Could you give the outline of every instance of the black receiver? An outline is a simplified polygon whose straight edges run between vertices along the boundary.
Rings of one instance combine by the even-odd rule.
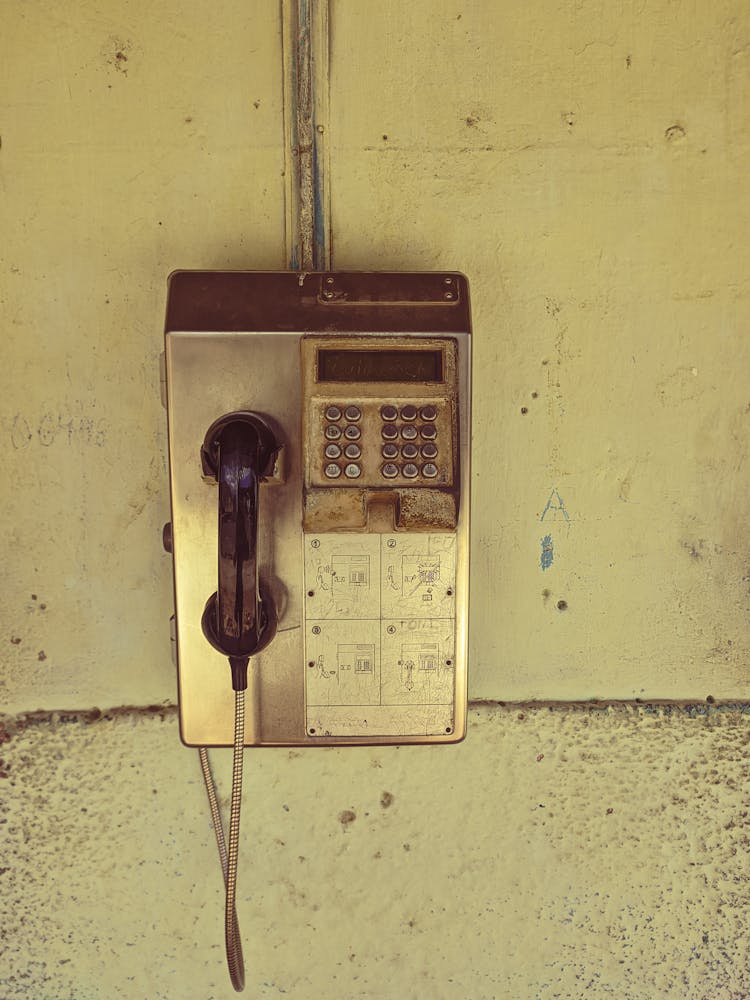
[[[236,411],[220,417],[208,430],[201,451],[203,474],[218,481],[218,589],[208,600],[202,618],[203,632],[210,643],[230,660],[235,691],[246,688],[247,659],[267,646],[276,632],[277,616],[276,609],[270,596],[259,583],[257,559],[258,500],[259,481],[273,472],[274,461],[280,447],[271,428],[259,414],[247,411]]]

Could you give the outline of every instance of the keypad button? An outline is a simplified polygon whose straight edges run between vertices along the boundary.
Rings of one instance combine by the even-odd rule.
[[[411,460],[417,457],[419,450],[416,445],[409,443],[402,447],[401,452],[402,456],[406,459]]]
[[[338,478],[341,474],[341,470],[340,466],[335,463],[329,463],[325,468],[325,474],[327,478],[333,479]]]
[[[430,422],[435,420],[437,416],[437,410],[435,406],[430,404],[421,408],[420,413],[420,417],[422,420]]]
[[[401,418],[405,421],[412,421],[416,419],[417,415],[417,409],[413,404],[408,404],[401,407]]]
[[[427,478],[435,478],[438,473],[438,468],[434,463],[428,462],[423,465],[421,470],[423,475]]]
[[[437,435],[437,431],[436,427],[432,424],[428,424],[420,427],[420,433],[423,439],[430,440],[435,439]]]
[[[346,420],[351,422],[358,421],[361,417],[361,411],[359,407],[355,405],[350,405],[345,408],[344,415]]]
[[[346,476],[351,479],[358,478],[361,473],[361,469],[359,465],[355,463],[347,464],[344,471]]]
[[[429,459],[433,459],[437,457],[438,451],[437,446],[433,443],[426,443],[421,448],[421,454],[424,458]]]
[[[394,478],[398,475],[399,471],[398,467],[395,463],[388,462],[383,465],[381,469],[382,475],[387,478]]]
[[[326,419],[330,421],[338,421],[342,416],[341,409],[335,405],[331,405],[326,408],[325,415]]]
[[[361,437],[361,433],[360,428],[353,424],[346,426],[344,431],[344,435],[347,440],[357,440]]]
[[[326,426],[324,434],[327,440],[338,440],[341,436],[341,429],[337,426],[333,424]]]
[[[414,440],[417,436],[417,428],[411,424],[407,424],[401,427],[401,436],[406,440]]]
[[[389,443],[390,444],[385,444],[382,448],[382,454],[384,458],[388,459],[392,459],[396,458],[399,454],[399,450],[397,446]]]
[[[403,475],[407,478],[414,478],[418,476],[419,470],[417,466],[414,463],[408,462],[403,466]]]
[[[361,448],[357,444],[351,443],[345,447],[344,451],[345,457],[351,460],[358,459],[361,455]]]
[[[326,446],[325,451],[325,456],[330,459],[338,459],[341,455],[341,448],[336,443],[331,443]]]
[[[396,420],[398,416],[398,410],[393,404],[384,404],[380,410],[380,414],[383,420],[388,422],[392,422]]]
[[[395,440],[398,436],[398,428],[394,424],[389,423],[382,425],[381,433],[383,438],[390,441]]]

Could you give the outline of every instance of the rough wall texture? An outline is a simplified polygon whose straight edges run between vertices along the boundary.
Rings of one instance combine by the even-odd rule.
[[[747,945],[750,878],[746,760],[750,747],[750,715],[702,706],[698,709],[479,707],[472,710],[469,739],[456,747],[248,752],[238,911],[244,936],[249,996],[460,1000],[577,998],[739,1000],[750,995]],[[0,910],[4,957],[0,993],[4,1000],[54,1000],[220,998],[234,995],[224,969],[221,877],[195,752],[179,747],[175,714],[132,713],[88,723],[59,721],[18,727],[2,750],[2,864]],[[226,806],[228,753],[218,754]]]
[[[364,32],[359,3],[334,4],[331,95],[333,243],[338,266],[464,269],[471,281],[475,324],[473,614],[471,694],[479,698],[730,698],[750,695],[750,602],[744,522],[750,478],[746,443],[750,432],[748,259],[750,118],[750,9],[739,1],[642,3],[593,0],[536,3],[439,0],[415,3],[384,0],[369,11]]]
[[[747,528],[750,339],[748,290],[750,13],[740,0],[674,2],[381,0],[376,5],[348,2],[331,5],[331,180],[335,262],[340,267],[462,268],[471,278],[476,328],[472,695],[485,698],[749,697],[750,653]],[[24,716],[38,707],[169,704],[176,694],[168,650],[169,568],[158,541],[168,509],[157,369],[166,274],[175,267],[235,268],[284,266],[282,86],[279,3],[89,1],[61,7],[42,0],[3,5],[0,181],[4,193],[0,282],[7,360],[0,373],[4,449],[0,697],[9,718],[0,767],[0,998],[168,1000],[233,996],[223,967],[222,886],[195,755],[180,746],[172,709],[123,711],[91,721]],[[748,996],[748,716],[740,709],[559,708],[477,708],[462,747],[253,753],[249,758],[239,903],[252,995],[339,998],[579,998],[737,1000]]]

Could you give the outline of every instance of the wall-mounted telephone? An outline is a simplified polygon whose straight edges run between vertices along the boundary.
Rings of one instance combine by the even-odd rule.
[[[238,633],[258,632],[261,640],[248,679],[245,745],[452,742],[465,734],[468,579],[470,406],[470,322],[467,281],[460,274],[177,272],[170,278],[166,330],[166,359],[176,632],[181,734],[186,745],[231,746],[233,707],[226,652],[215,636],[239,608]],[[249,552],[235,564],[243,545]]]
[[[467,280],[458,273],[235,273],[176,271],[169,281],[165,356],[172,516],[167,545],[173,556],[180,727],[184,743],[200,747],[233,745],[271,745],[454,743],[465,736],[467,691],[470,407],[470,316]],[[238,728],[232,692],[247,686],[248,712]],[[231,968],[233,904],[227,895],[227,943]]]

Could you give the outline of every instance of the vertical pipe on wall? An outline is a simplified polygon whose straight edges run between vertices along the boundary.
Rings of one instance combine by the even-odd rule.
[[[285,207],[286,249],[289,266],[295,270],[326,270],[331,268],[329,165],[329,31],[328,0],[282,0],[282,37],[284,89],[285,167],[286,192]]]

